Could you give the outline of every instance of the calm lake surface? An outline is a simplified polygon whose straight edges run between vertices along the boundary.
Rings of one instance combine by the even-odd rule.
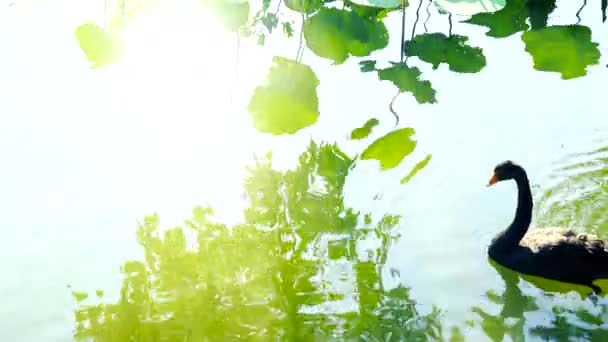
[[[331,197],[332,182],[326,177],[316,194],[313,190],[315,175],[338,164],[337,157],[316,166],[303,167],[301,156],[313,142],[334,144],[349,158],[355,159],[374,140],[395,129],[395,120],[388,107],[397,89],[374,74],[360,72],[356,57],[338,66],[306,49],[302,61],[315,70],[320,113],[317,123],[294,134],[276,136],[259,133],[246,110],[253,89],[264,80],[274,54],[294,58],[299,42],[279,35],[263,47],[240,40],[238,86],[234,86],[236,40],[234,34],[216,32],[201,38],[213,25],[199,18],[190,3],[169,6],[135,21],[123,64],[90,70],[75,40],[73,30],[84,21],[103,16],[103,3],[92,7],[72,1],[18,3],[0,9],[0,257],[2,258],[0,338],[3,341],[71,341],[76,334],[102,341],[123,340],[126,330],[138,331],[133,340],[423,340],[398,329],[431,330],[437,324],[444,340],[608,340],[608,300],[594,300],[572,292],[554,293],[491,265],[485,254],[492,237],[510,223],[516,206],[515,183],[485,187],[495,164],[512,158],[527,169],[537,202],[533,224],[567,226],[608,238],[608,122],[606,104],[608,24],[601,24],[598,0],[581,11],[582,23],[591,29],[593,41],[600,43],[600,64],[588,67],[588,75],[570,80],[562,80],[559,74],[535,70],[519,33],[499,40],[485,35],[486,29],[453,19],[453,31],[469,37],[469,44],[482,47],[488,65],[478,74],[455,74],[444,65],[435,70],[429,64],[416,64],[437,90],[437,104],[419,105],[408,92],[394,100],[400,126],[414,128],[416,149],[394,169],[382,171],[377,160],[356,160],[338,174],[345,175],[341,194]],[[273,246],[266,235],[215,237],[206,257],[188,259],[179,237],[161,245],[150,237],[138,236],[137,224],[157,212],[161,231],[178,225],[191,218],[194,206],[213,207],[215,222],[233,226],[244,222],[254,231],[272,228],[269,222],[283,222],[283,227],[298,227],[307,231],[294,239],[304,245],[284,254],[272,254]],[[342,233],[352,237],[340,241],[357,240],[341,229],[349,208],[362,214],[354,220],[363,224],[366,212],[374,218],[371,226],[393,226],[390,244],[382,234],[359,241],[357,263],[350,259],[352,249],[334,248],[331,241]],[[387,48],[371,55],[380,64],[399,60],[400,15],[392,12],[384,21],[392,37]],[[254,155],[262,156],[272,150],[272,171],[267,171],[244,187],[248,166],[255,169]],[[581,4],[561,4],[550,18],[551,25],[569,25]],[[374,117],[380,122],[365,140],[349,140],[350,132]],[[427,23],[429,32],[446,32],[449,24],[445,16],[434,14]],[[423,158],[433,155],[429,163],[405,185],[399,182]],[[145,281],[125,262],[150,260]],[[95,313],[80,309],[106,310],[97,328],[91,324]],[[411,32],[416,5],[409,8],[406,32]],[[407,288],[400,305],[391,289]],[[385,215],[398,215],[400,219],[388,223],[375,223]],[[207,270],[183,283],[190,269]],[[137,303],[137,314],[115,303]],[[311,277],[300,289],[296,279]],[[277,186],[276,174],[288,174]],[[189,246],[198,238],[185,234]],[[349,249],[342,259],[331,255]],[[272,255],[288,263],[277,266]],[[302,297],[306,287],[314,296]]]

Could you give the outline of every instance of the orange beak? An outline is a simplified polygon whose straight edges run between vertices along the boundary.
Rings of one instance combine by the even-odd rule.
[[[487,185],[488,187],[496,183],[497,183],[498,180],[495,173],[494,172],[489,180]]]

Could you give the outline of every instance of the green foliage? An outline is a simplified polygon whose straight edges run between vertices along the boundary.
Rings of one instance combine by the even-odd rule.
[[[359,140],[369,136],[373,128],[379,124],[378,120],[374,118],[371,118],[361,127],[355,129],[351,132],[350,139],[357,140]]]
[[[408,56],[417,56],[422,60],[431,64],[435,70],[442,63],[448,64],[450,70],[461,73],[475,73],[480,71],[486,64],[486,59],[481,49],[464,44],[469,39],[463,36],[453,35],[449,37],[442,33],[427,33],[415,36],[413,40],[406,42],[405,51]]]
[[[586,66],[599,64],[600,54],[597,43],[591,41],[591,31],[587,26],[574,25],[569,26],[553,26],[538,30],[524,32],[522,38],[526,47],[526,51],[534,58],[534,68],[541,71],[557,72],[561,73],[563,79],[570,79],[587,75]]]
[[[283,30],[284,34],[288,37],[292,37],[294,32],[292,26],[290,22],[283,22],[282,25]]]
[[[116,303],[80,304],[75,314],[77,340],[113,341],[197,341],[248,340],[271,341],[356,340],[362,337],[369,340],[383,340],[387,335],[396,340],[433,341],[442,339],[437,310],[425,315],[418,313],[407,288],[401,285],[389,290],[383,287],[384,268],[389,248],[399,236],[393,230],[399,218],[390,214],[375,220],[368,213],[363,217],[343,205],[343,184],[354,162],[334,145],[318,145],[311,143],[297,167],[285,172],[272,170],[270,158],[259,159],[245,182],[245,189],[250,205],[245,213],[245,223],[230,227],[213,221],[211,208],[195,208],[191,219],[181,228],[161,229],[157,215],[148,216],[137,230],[138,241],[144,251],[144,261],[126,261],[123,267],[123,281],[119,299]],[[339,281],[325,275],[335,272],[338,268],[346,275]],[[348,300],[355,304],[346,312],[336,300]]]
[[[76,38],[88,61],[91,62],[91,68],[96,68],[111,64],[118,62],[122,59],[122,43],[113,35],[107,31],[93,23],[85,23],[77,28],[75,31]]]
[[[373,51],[386,47],[388,43],[388,33],[384,24],[378,20],[361,17],[352,11],[341,10],[334,8],[322,8],[321,10],[307,19],[304,25],[304,35],[308,47],[317,55],[321,57],[330,59],[339,64],[343,63],[350,55],[357,56],[367,56]]]
[[[387,16],[389,12],[395,10],[395,8],[390,8],[376,7],[368,6],[360,4],[356,1],[345,0],[344,2],[345,6],[349,8],[359,16],[363,18],[378,20],[383,20]],[[407,7],[409,1],[405,0],[406,2],[405,6]],[[399,9],[401,6],[401,1],[399,0]],[[389,3],[391,0],[384,2]]]
[[[88,298],[88,294],[83,292],[74,291],[73,290],[72,295],[77,302],[77,303],[81,303],[82,302]]]
[[[376,61],[370,60],[364,60],[359,62],[360,69],[362,73],[376,71]]]
[[[499,11],[492,13],[480,13],[472,16],[469,20],[464,21],[468,23],[487,27],[490,29],[487,33],[488,36],[496,37],[498,38],[507,37],[518,32],[528,29],[528,25],[526,22],[527,17],[526,0],[508,0],[505,7]]]
[[[393,63],[393,66],[385,69],[378,70],[378,76],[380,80],[386,80],[390,81],[397,86],[400,92],[409,92],[413,94],[417,102],[421,104],[426,103],[436,103],[436,92],[429,81],[424,80],[420,80],[421,71],[415,67],[410,67],[404,64]]]
[[[348,1],[358,5],[362,7],[383,8],[389,9],[400,8],[402,0],[350,0]]]
[[[413,152],[417,143],[412,137],[415,132],[413,128],[403,128],[391,132],[380,138],[375,141],[365,149],[361,156],[361,160],[375,159],[380,161],[382,171],[396,167],[405,157]]]
[[[433,155],[429,155],[415,165],[410,172],[410,173],[403,178],[400,183],[405,184],[411,180],[414,176],[427,166],[430,161]]]
[[[534,29],[544,28],[547,24],[548,17],[555,8],[555,0],[538,1],[536,0],[507,0],[505,8],[493,13],[481,13],[474,15],[466,22],[472,24],[488,27],[490,29],[486,35],[499,38],[510,36],[518,32],[526,30],[530,27]],[[527,20],[529,20],[531,26],[528,26]]]
[[[258,131],[276,135],[288,133],[292,134],[315,123],[319,115],[318,106],[317,88],[319,81],[310,67],[292,60],[275,56],[273,60],[273,64],[268,75],[268,85],[256,87],[247,109],[253,117],[254,125]]]
[[[469,0],[437,0],[433,2],[441,13],[449,13],[457,15],[472,15],[480,13],[495,12],[505,7],[506,1],[504,0],[491,0],[487,1]]]
[[[313,13],[317,11],[323,7],[323,0],[284,0],[285,5],[290,9],[297,12],[301,12],[307,14]]]
[[[262,23],[266,28],[269,32],[272,32],[274,28],[276,28],[278,24],[278,18],[275,14],[271,13],[267,13],[264,17],[260,18]]]

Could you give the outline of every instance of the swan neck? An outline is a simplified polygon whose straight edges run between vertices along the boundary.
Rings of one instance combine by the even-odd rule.
[[[506,234],[513,243],[519,243],[527,231],[531,222],[532,215],[533,203],[529,182],[526,173],[522,170],[521,176],[515,179],[518,190],[518,197],[516,213],[512,223],[507,229]]]

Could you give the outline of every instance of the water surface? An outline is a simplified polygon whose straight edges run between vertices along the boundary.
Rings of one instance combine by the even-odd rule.
[[[279,37],[260,48],[241,40],[238,88],[234,88],[235,39],[229,34],[199,35],[209,29],[187,4],[138,19],[125,63],[90,71],[74,39],[73,28],[104,10],[67,2],[22,5],[0,10],[2,57],[0,61],[0,152],[3,162],[0,180],[1,253],[4,258],[0,334],[7,341],[62,341],[85,336],[98,340],[155,339],[269,339],[363,339],[376,340],[463,338],[470,340],[598,339],[605,335],[606,301],[602,298],[595,302],[572,291],[561,295],[549,292],[489,262],[485,251],[493,235],[510,222],[516,205],[515,184],[484,187],[496,163],[511,158],[527,168],[537,203],[534,224],[566,226],[605,237],[607,126],[605,118],[606,26],[599,19],[599,0],[579,13],[604,55],[583,77],[563,81],[558,74],[535,70],[519,33],[501,39],[485,36],[486,29],[453,20],[453,31],[469,38],[470,45],[482,47],[488,65],[476,74],[457,74],[442,65],[436,70],[424,62],[416,64],[437,91],[437,104],[420,105],[406,92],[393,103],[400,116],[399,128],[415,128],[415,151],[394,169],[381,171],[378,161],[356,159],[370,143],[396,128],[388,107],[396,88],[371,73],[361,73],[354,57],[337,66],[306,49],[302,61],[311,67],[319,79],[319,119],[315,124],[292,135],[274,136],[257,132],[245,109],[254,87],[264,80],[273,55],[294,57],[299,42]],[[371,55],[381,65],[399,59],[400,13],[392,13],[384,21],[391,35],[388,47]],[[191,220],[194,206],[213,207],[215,215],[210,224],[203,209],[194,212],[195,230],[182,239],[178,229],[158,240],[154,234]],[[574,25],[579,4],[561,4],[549,19],[550,25]],[[365,140],[348,140],[351,131],[373,117],[380,121]],[[447,32],[449,23],[430,6],[429,32]],[[427,155],[433,155],[427,166],[404,185],[399,181]],[[159,225],[144,216],[158,213]],[[262,156],[272,150],[272,167]],[[414,18],[416,6],[410,7],[407,18]]]

